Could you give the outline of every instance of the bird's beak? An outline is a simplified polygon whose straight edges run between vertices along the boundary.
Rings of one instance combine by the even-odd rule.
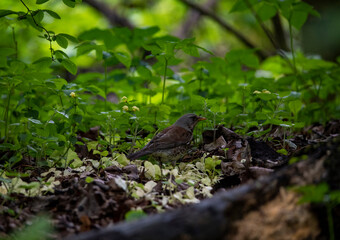
[[[207,119],[207,118],[199,116],[198,121],[208,120]]]

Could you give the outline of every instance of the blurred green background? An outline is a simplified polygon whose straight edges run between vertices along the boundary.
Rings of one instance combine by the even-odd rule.
[[[41,5],[36,5],[34,0],[25,0],[25,4],[33,10],[40,9],[50,9],[60,14],[61,20],[52,18],[46,14],[42,23],[49,30],[59,33],[65,33],[75,36],[84,31],[93,28],[103,29],[115,26],[126,26],[126,22],[135,27],[144,27],[157,25],[161,30],[158,35],[172,34],[181,38],[195,37],[197,44],[210,50],[218,56],[224,56],[228,50],[245,46],[233,34],[227,31],[209,17],[201,16],[181,1],[177,0],[126,0],[122,1],[116,0],[109,1],[97,0],[85,0],[74,8],[69,8],[60,0],[49,1]],[[303,49],[306,54],[321,55],[328,60],[334,60],[339,54],[340,33],[339,22],[340,5],[338,1],[309,1],[321,14],[320,18],[311,15],[300,33],[294,32],[294,43],[297,49]],[[273,48],[254,17],[249,10],[230,12],[237,0],[198,0],[193,2],[208,9],[229,24],[258,48],[263,49],[265,53],[269,55],[275,53]],[[19,50],[20,58],[30,62],[44,55],[49,56],[48,42],[38,37],[41,33],[19,21],[13,25]],[[289,40],[287,21],[281,17],[265,21],[264,24],[276,34],[275,22],[279,19],[283,29],[283,36],[277,35],[285,49]],[[0,41],[0,47],[13,45],[12,29],[7,27],[9,23],[2,18],[0,25],[1,36]],[[27,11],[20,1],[2,0],[0,4],[0,9],[9,9],[15,11]],[[76,61],[77,65],[85,67],[93,63],[84,57]],[[71,56],[75,54],[74,45],[70,45],[66,51]],[[107,16],[121,18],[123,22],[111,21]],[[15,18],[16,14],[8,17]],[[58,49],[56,43],[54,48]]]

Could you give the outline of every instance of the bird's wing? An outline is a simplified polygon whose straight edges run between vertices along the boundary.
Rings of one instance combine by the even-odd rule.
[[[178,146],[187,144],[192,138],[192,133],[189,131],[181,127],[177,126],[170,126],[162,131],[153,138],[145,147],[145,149],[160,149],[158,150],[172,148]]]
[[[169,149],[173,148],[177,146],[184,145],[191,141],[192,137],[192,133],[189,131],[181,127],[177,126],[170,126],[159,133],[143,148],[139,151],[131,154],[127,156],[130,160],[133,160],[138,158],[155,152],[161,150]]]

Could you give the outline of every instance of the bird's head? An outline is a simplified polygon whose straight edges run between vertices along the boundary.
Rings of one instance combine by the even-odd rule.
[[[199,121],[206,120],[206,118],[202,117],[192,113],[189,113],[184,115],[177,120],[174,125],[184,128],[192,132],[194,128]]]

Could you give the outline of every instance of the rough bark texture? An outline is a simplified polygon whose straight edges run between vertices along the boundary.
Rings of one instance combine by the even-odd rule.
[[[245,184],[231,190],[218,193],[211,199],[207,199],[198,204],[184,207],[173,211],[151,216],[132,222],[125,222],[109,228],[84,233],[70,238],[77,240],[117,239],[124,240],[131,239],[146,240],[161,239],[165,240],[176,239],[256,239],[319,239],[320,223],[310,210],[310,206],[297,204],[299,197],[296,193],[284,188],[294,185],[316,184],[323,181],[329,182],[338,179],[340,168],[334,168],[340,164],[339,138],[332,142],[316,147],[309,159],[289,166],[273,174]],[[335,215],[335,229],[339,228],[337,220],[340,217]]]

